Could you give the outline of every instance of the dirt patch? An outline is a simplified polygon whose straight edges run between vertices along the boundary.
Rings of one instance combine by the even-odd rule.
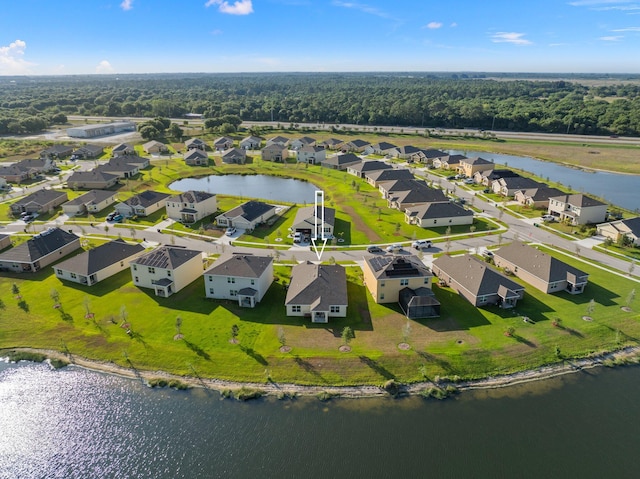
[[[355,211],[352,207],[344,205],[343,212],[349,216],[351,220],[353,227],[360,232],[365,234],[369,242],[373,242],[373,243],[381,241],[381,237],[366,224],[362,219]]]
[[[292,349],[292,347],[290,346],[283,346],[279,348],[279,351],[282,353],[289,353]]]
[[[351,351],[351,347],[347,345],[342,345],[344,346],[340,346],[339,351],[345,353],[346,353]]]
[[[593,321],[593,318],[590,316],[584,315],[586,316],[582,316],[582,319],[585,321],[589,322]]]
[[[621,306],[621,310],[628,313],[632,312],[632,309],[631,308],[627,306],[623,306],[622,308]]]
[[[411,346],[407,343],[403,342],[398,344],[398,349],[405,351],[407,351],[411,349]]]

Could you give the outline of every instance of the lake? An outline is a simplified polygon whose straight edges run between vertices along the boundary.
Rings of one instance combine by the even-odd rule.
[[[218,194],[260,199],[274,201],[279,201],[302,204],[307,203],[313,204],[317,187],[311,183],[295,179],[263,175],[212,175],[201,178],[185,178],[168,185],[171,189],[182,192],[191,190],[208,192]]]
[[[636,194],[640,189],[640,175],[628,175],[605,172],[594,172],[572,168],[555,163],[538,160],[533,158],[477,151],[457,150],[447,150],[451,154],[463,154],[469,157],[480,157],[493,161],[497,164],[503,164],[529,172],[541,178],[559,182],[566,186],[570,186],[574,190],[592,194],[621,207],[633,210],[640,208],[640,196]]]
[[[464,478],[637,477],[640,415],[640,368],[595,369],[554,379],[500,389],[464,393],[451,400],[391,399],[334,400],[325,404],[314,398],[283,401],[271,399],[245,403],[221,399],[218,393],[201,389],[182,391],[148,388],[137,381],[71,367],[55,371],[45,364],[0,364],[0,478],[245,478],[249,477],[318,478],[460,477]]]

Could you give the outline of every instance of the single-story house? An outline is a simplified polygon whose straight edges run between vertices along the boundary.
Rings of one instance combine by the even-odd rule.
[[[523,190],[544,187],[547,185],[538,182],[530,178],[523,177],[517,176],[519,177],[504,177],[493,181],[491,187],[494,193],[507,197],[513,197],[518,191]]]
[[[142,158],[135,155],[124,155],[120,157],[110,158],[108,162],[95,168],[95,170],[99,170],[113,174],[117,174],[121,179],[131,178],[139,174],[140,170],[149,166],[150,162],[148,158]]]
[[[389,207],[399,209],[400,211],[404,211],[408,208],[412,208],[427,204],[440,203],[448,203],[449,200],[442,190],[431,188],[426,186],[422,186],[411,190],[394,192],[387,197],[387,202]]]
[[[259,150],[262,142],[262,138],[254,136],[248,136],[241,140],[239,144],[240,148],[247,150]]]
[[[466,158],[461,160],[457,168],[458,172],[465,175],[468,178],[473,178],[476,172],[481,171],[488,171],[494,169],[495,165],[492,161],[487,160],[480,157],[475,157],[471,158]]]
[[[441,283],[451,288],[475,306],[497,305],[503,308],[512,308],[516,306],[518,300],[524,297],[524,287],[504,275],[486,263],[471,255],[457,256],[442,255],[432,262],[432,271],[439,279]]]
[[[416,161],[427,164],[433,164],[433,161],[437,158],[444,158],[448,154],[440,150],[434,149],[421,149],[419,153],[414,157]]]
[[[223,136],[224,137],[217,138],[214,142],[213,144],[216,151],[223,151],[228,150],[233,147],[234,140],[233,139],[229,137]]]
[[[25,272],[36,272],[42,268],[60,259],[81,247],[80,242],[80,238],[73,233],[69,233],[59,228],[50,228],[34,236],[25,242],[6,251],[0,254],[0,271],[8,271],[16,273]]]
[[[67,157],[72,155],[74,148],[74,146],[57,144],[52,146],[45,149],[40,152],[40,157],[43,158],[53,159],[53,160]]]
[[[308,206],[299,208],[294,219],[291,229],[294,233],[300,233],[306,242],[310,241],[314,237],[317,239],[329,239],[333,237],[335,224],[335,209],[318,205],[316,206]]]
[[[234,227],[245,230],[252,231],[258,225],[265,222],[270,218],[276,214],[276,206],[257,201],[248,201],[216,217],[216,223],[222,227]]]
[[[0,233],[0,251],[4,250],[4,249],[9,247],[12,243],[10,235]]]
[[[560,196],[564,193],[557,188],[547,187],[539,187],[541,188],[536,188],[521,190],[515,193],[514,199],[521,204],[539,208],[543,207],[548,208],[549,199],[552,197]]]
[[[192,150],[196,149],[198,150],[205,151],[207,148],[207,144],[202,140],[198,138],[193,138],[185,141],[185,146],[187,150]]]
[[[58,206],[68,201],[68,196],[66,192],[50,189],[43,189],[34,192],[10,205],[11,213],[15,216],[19,216],[22,212],[33,213],[47,213],[54,210]]]
[[[434,158],[432,162],[433,167],[437,169],[456,170],[460,164],[462,160],[468,158],[464,155],[458,154],[448,155],[440,157]]]
[[[414,224],[424,228],[430,228],[444,226],[471,225],[474,218],[473,211],[466,209],[460,205],[450,202],[439,202],[413,206],[405,208],[405,221],[409,224]]]
[[[143,150],[148,154],[156,154],[165,153],[169,151],[168,146],[163,143],[156,140],[152,140],[142,145]]]
[[[15,165],[22,169],[30,172],[32,177],[33,176],[50,172],[57,166],[55,160],[49,157],[42,157],[44,158],[32,159],[25,159],[18,162]]]
[[[167,297],[179,291],[203,275],[203,252],[174,246],[165,245],[139,257],[130,262],[130,268],[134,284],[139,287],[154,289],[155,296]]]
[[[394,167],[382,161],[376,160],[367,160],[347,166],[347,173],[356,176],[360,178],[365,178],[367,174],[380,170],[390,170]]]
[[[416,154],[421,151],[421,149],[412,145],[406,145],[402,146],[399,146],[390,152],[391,156],[396,158],[408,160],[412,158],[412,156]]]
[[[432,292],[432,273],[417,256],[413,255],[406,256],[387,255],[365,257],[363,266],[364,282],[376,303],[392,303],[399,302],[408,318],[412,319],[438,317],[440,313],[440,304]]]
[[[261,151],[261,156],[262,160],[267,161],[282,162],[288,157],[289,153],[288,148],[282,143],[275,142],[268,144]]]
[[[608,223],[602,223],[597,225],[597,234],[608,238],[617,243],[621,241],[625,238],[629,242],[637,246],[640,246],[640,217],[635,217],[633,218],[619,220]]]
[[[548,214],[552,215],[562,221],[567,221],[573,225],[592,224],[603,223],[607,216],[607,210],[608,206],[603,202],[582,194],[573,194],[569,195],[565,195],[549,198]]]
[[[204,273],[205,293],[206,298],[238,300],[239,306],[252,308],[261,301],[274,280],[273,265],[273,257],[247,254],[233,254],[229,256],[218,258],[210,269]]]
[[[519,177],[520,175],[515,172],[511,170],[501,169],[495,169],[491,170],[483,170],[477,171],[474,175],[473,179],[476,184],[481,184],[485,186],[491,186],[494,180],[497,180],[501,178],[514,177]]]
[[[135,151],[134,147],[128,144],[124,143],[120,143],[112,147],[112,156],[115,157],[123,156],[128,155],[134,155]]]
[[[193,166],[207,166],[209,162],[209,158],[207,154],[204,150],[194,148],[188,150],[182,155],[186,165]]]
[[[319,164],[326,160],[326,150],[319,146],[304,146],[297,150],[297,161],[299,162],[311,164]]]
[[[380,143],[371,144],[365,147],[363,151],[364,154],[373,154],[386,156],[387,155],[392,156],[397,148],[397,145],[392,144],[388,142],[378,142]]]
[[[222,162],[228,164],[245,164],[247,155],[245,149],[239,148],[230,148],[223,152],[221,156]]]
[[[53,268],[56,276],[60,279],[70,281],[89,286],[93,285],[130,267],[130,262],[142,255],[145,250],[139,243],[130,244],[121,239],[116,239],[86,251],[55,265]]]
[[[340,147],[344,142],[345,141],[340,139],[334,138],[330,138],[328,139],[323,141],[320,145],[330,150],[336,150],[340,148]]]
[[[16,164],[12,165],[6,166],[0,166],[0,178],[2,178],[7,182],[19,184],[29,179],[33,176],[32,172],[26,169],[21,168]]]
[[[215,194],[201,191],[188,191],[170,197],[166,199],[166,212],[168,217],[177,221],[189,224],[194,223],[216,212],[217,210],[217,198]]]
[[[288,146],[290,140],[288,138],[281,136],[277,136],[267,140],[266,145],[267,146],[271,145],[272,144],[279,144],[283,146]]]
[[[364,150],[370,143],[364,140],[357,139],[344,143],[341,147],[342,152],[355,152],[362,153]]]
[[[395,169],[391,169],[377,170],[365,173],[364,177],[369,184],[377,188],[379,187],[380,183],[395,180],[409,180],[415,178],[409,169],[403,168],[399,168]]]
[[[90,171],[75,171],[67,178],[67,186],[72,189],[107,189],[116,185],[120,178],[119,174],[106,172],[99,168],[97,168]]]
[[[63,212],[69,216],[75,216],[98,212],[106,208],[116,201],[116,193],[112,191],[98,190],[92,190],[79,196],[63,204],[62,207]]]
[[[104,149],[101,145],[88,144],[81,147],[72,152],[71,158],[72,160],[85,159],[91,159],[96,158],[100,156],[104,153]]]
[[[310,317],[313,323],[327,323],[330,317],[346,317],[348,304],[346,272],[342,265],[331,265],[315,264],[308,261],[295,265],[292,269],[290,282],[285,300],[286,316],[299,316]]]
[[[494,261],[496,266],[512,273],[519,278],[545,293],[552,293],[564,291],[574,294],[582,293],[588,281],[588,274],[554,257],[520,241],[515,241],[508,245],[503,246],[494,252]]]
[[[395,193],[402,191],[409,191],[420,188],[428,188],[427,184],[424,180],[420,180],[415,178],[409,179],[398,179],[380,182],[378,188],[383,198],[387,199],[388,198]]]
[[[151,190],[147,190],[128,199],[117,204],[113,209],[124,217],[141,216],[148,216],[165,207],[165,200],[171,195],[164,193],[156,192]]]
[[[295,150],[299,150],[304,147],[311,146],[315,146],[317,141],[313,138],[306,136],[300,138],[290,141],[289,145],[291,149]]]
[[[322,168],[323,167],[339,170],[346,170],[349,166],[357,164],[361,162],[361,158],[356,155],[352,153],[347,153],[345,154],[335,155],[325,159],[321,164]]]

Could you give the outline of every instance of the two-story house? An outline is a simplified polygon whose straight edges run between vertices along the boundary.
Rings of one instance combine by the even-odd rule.
[[[566,221],[573,225],[592,224],[601,223],[605,221],[607,213],[607,205],[600,201],[582,194],[573,194],[554,197],[549,199],[548,214],[558,218],[559,221]]]
[[[217,198],[215,194],[201,191],[188,191],[177,195],[172,196],[166,199],[166,207],[167,217],[180,222],[188,224],[194,223],[216,212],[217,210]]]
[[[139,287],[153,289],[157,297],[167,297],[179,291],[203,275],[203,252],[174,246],[165,245],[137,258],[129,264],[134,285]]]

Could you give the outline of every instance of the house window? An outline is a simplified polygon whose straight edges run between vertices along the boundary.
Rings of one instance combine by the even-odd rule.
[[[148,273],[151,274],[155,274],[155,268],[153,267],[148,267]]]
[[[209,288],[209,294],[214,294],[214,288]]]
[[[228,277],[227,280],[228,283],[231,284],[235,284],[235,278],[231,277]]]
[[[430,280],[430,278],[429,277],[425,277],[424,280],[424,284],[429,284]]]
[[[208,276],[208,281],[211,282],[213,281],[213,277],[212,276]]]
[[[229,293],[231,297],[236,297],[238,292],[237,290],[230,290],[230,293]]]
[[[437,220],[433,220],[433,224],[437,224]]]
[[[169,269],[167,272],[167,276],[170,277],[171,277],[171,272]]]
[[[409,279],[407,278],[403,278],[405,279],[400,279],[400,286],[408,286],[409,282]]]
[[[76,279],[77,277],[75,273],[71,273],[70,276],[72,279]]]
[[[134,279],[134,280],[137,284],[139,282],[139,278],[136,276]]]
[[[294,313],[300,313],[301,311],[301,306],[299,305],[295,305],[291,307],[291,311]]]
[[[330,306],[330,313],[339,313],[340,311],[340,306]]]
[[[380,300],[384,300],[384,293],[381,293],[380,296]]]
[[[253,279],[251,279],[250,282],[251,285],[255,285],[255,280]]]
[[[385,287],[385,282],[383,281],[380,282],[380,287]]]
[[[124,266],[124,262],[122,260],[120,263],[120,267],[123,267]]]
[[[137,271],[137,265],[134,264],[133,266],[133,270],[136,271]]]
[[[58,275],[62,275],[62,273],[63,275],[62,270],[58,269],[56,270]]]

